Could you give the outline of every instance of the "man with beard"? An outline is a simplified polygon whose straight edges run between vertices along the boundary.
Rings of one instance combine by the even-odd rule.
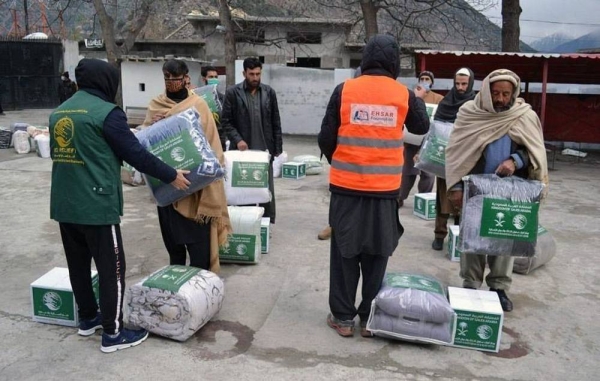
[[[473,91],[474,77],[474,73],[468,68],[461,68],[456,73],[454,77],[454,86],[439,104],[434,119],[443,122],[454,123],[460,107],[468,101],[475,98],[475,92]],[[451,213],[453,213],[453,208],[448,199],[446,193],[446,180],[438,177],[436,179],[436,215],[434,233],[434,240],[432,243],[432,249],[439,251],[443,250],[443,242],[448,233],[447,223]],[[459,223],[457,215],[455,213],[454,220],[455,226]]]
[[[248,149],[264,151],[268,150],[271,156],[271,161],[283,152],[281,123],[276,94],[274,90],[269,86],[261,83],[262,64],[257,58],[246,58],[243,63],[243,74],[245,79],[242,83],[227,89],[221,119],[221,124],[231,143],[230,149],[236,149],[243,151]],[[276,212],[275,198],[272,169],[269,173],[269,189],[271,193],[271,202],[259,205],[265,208],[264,217],[269,217],[271,223],[275,224]]]
[[[548,185],[548,176],[547,161],[541,124],[537,115],[523,99],[518,97],[520,90],[520,78],[510,70],[500,69],[493,72],[484,79],[481,91],[473,101],[468,102],[459,110],[446,152],[446,180],[448,187],[448,196],[457,214],[462,210],[463,192],[462,177],[469,174],[490,174],[495,173],[500,176],[516,176],[541,181]],[[497,292],[504,311],[512,311],[513,304],[506,294],[512,282],[513,257],[507,255],[501,256],[491,256],[471,254],[463,254],[460,259],[461,267],[460,274],[463,279],[463,287],[476,289],[482,285],[486,262],[491,270],[485,279],[491,291]]]
[[[403,124],[411,133],[422,135],[429,130],[429,121],[424,102],[396,80],[400,70],[400,48],[393,37],[386,35],[376,35],[368,42],[364,50],[360,77],[348,80],[336,87],[329,101],[318,138],[319,147],[331,165],[330,174],[330,190],[331,194],[329,220],[332,231],[330,247],[330,275],[329,298],[330,313],[326,323],[340,335],[346,337],[353,336],[355,315],[360,317],[361,336],[370,338],[371,334],[366,328],[372,301],[380,289],[389,258],[396,248],[404,230],[399,220],[397,198],[401,183],[403,161]],[[357,309],[355,303],[358,284],[362,273],[362,300]]]

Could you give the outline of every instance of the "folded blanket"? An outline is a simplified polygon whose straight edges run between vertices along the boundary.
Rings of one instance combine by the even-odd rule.
[[[155,334],[183,342],[193,335],[213,317],[220,311],[224,296],[224,284],[221,278],[211,272],[197,268],[182,266],[166,266],[129,288],[127,304],[129,308],[129,323],[144,328]]]
[[[162,120],[139,132],[135,135],[143,146],[166,163],[176,169],[185,169],[191,171],[186,177],[191,183],[187,190],[177,190],[169,184],[164,184],[160,180],[144,175],[145,180],[152,192],[159,206],[166,206],[193,194],[209,185],[213,182],[223,177],[225,173],[210,145],[205,135],[198,119],[199,115],[193,107],[185,111]]]
[[[409,288],[396,288],[383,286],[375,300],[378,308],[383,312],[393,317],[413,319],[433,323],[446,323],[453,319],[454,313],[445,295]]]
[[[227,173],[225,185],[225,189],[228,205],[242,205],[266,203],[271,202],[271,195],[269,189],[269,177],[270,157],[269,153],[264,151],[250,150],[242,151],[234,150],[224,152]]]
[[[317,175],[323,173],[323,165],[318,157],[313,155],[300,155],[295,157],[290,161],[304,163],[306,166],[306,175]]]
[[[219,115],[222,110],[222,104],[219,97],[218,91],[217,89],[218,85],[207,85],[197,88],[196,88],[191,91],[201,98],[205,100],[208,105],[211,112]]]
[[[463,209],[460,226],[460,241],[459,248],[463,254],[502,255],[529,257],[534,255],[537,236],[539,203],[544,186],[540,181],[526,180],[516,177],[501,178],[495,175],[471,175],[464,178],[465,186],[463,201]]]
[[[410,341],[431,343],[438,344],[445,344],[452,343],[452,339],[453,319],[444,323],[434,323],[403,317],[392,316],[387,314],[377,307],[374,301],[369,320],[367,324],[367,329],[377,336]]]

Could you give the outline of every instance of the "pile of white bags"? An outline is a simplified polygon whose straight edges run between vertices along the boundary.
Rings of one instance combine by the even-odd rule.
[[[292,161],[294,162],[305,163],[306,172],[305,170],[306,175],[317,175],[323,173],[323,165],[318,157],[313,155],[300,155],[293,158]]]
[[[271,196],[269,189],[269,177],[270,157],[269,153],[265,151],[249,150],[243,151],[233,150],[224,152],[227,174],[225,184],[225,188],[228,205],[240,205],[257,204],[270,202]]]
[[[545,228],[540,225],[538,229],[537,243],[535,249],[535,253],[533,257],[516,257],[514,260],[513,272],[519,273],[525,275],[549,262],[556,254],[556,243],[553,237]]]
[[[220,261],[226,263],[255,264],[259,262],[261,255],[261,223],[264,212],[264,208],[247,206],[243,207],[229,206],[228,211],[233,233],[228,238],[228,243],[219,249],[219,257]]]
[[[453,343],[453,328],[455,320],[455,314],[448,301],[445,288],[438,280],[430,277],[412,274],[394,273],[388,273],[385,277],[382,288],[372,303],[371,312],[367,325],[367,329],[377,336],[411,341],[441,344]]]
[[[193,335],[220,311],[224,296],[224,284],[221,278],[211,272],[197,268],[182,266],[166,266],[129,288],[128,299],[127,303],[130,323],[146,329],[155,334],[183,342]]]
[[[454,126],[453,124],[439,121],[435,121],[430,125],[430,129],[422,144],[418,159],[415,163],[415,167],[426,172],[433,174],[438,177],[445,178],[445,150]]]
[[[515,176],[501,178],[493,174],[471,175],[464,177],[463,211],[460,223],[460,241],[459,248],[462,254],[505,255],[523,257],[532,257],[535,253],[537,237],[539,204],[544,186],[541,182],[533,180],[525,180]]]
[[[185,169],[191,172],[185,176],[191,183],[187,190],[178,190],[169,184],[165,184],[154,178],[144,175],[145,181],[150,188],[159,206],[165,206],[188,196],[207,186],[224,176],[224,171],[205,136],[195,108],[191,108],[183,112],[157,122],[151,126],[136,133],[136,137],[145,148],[166,163],[176,169]]]

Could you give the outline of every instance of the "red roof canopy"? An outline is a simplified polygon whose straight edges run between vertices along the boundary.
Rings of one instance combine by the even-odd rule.
[[[418,71],[426,69],[433,72],[436,78],[452,78],[458,69],[465,66],[474,71],[476,79],[482,80],[491,72],[497,69],[504,68],[514,71],[521,79],[521,83],[532,82],[542,83],[544,61],[548,61],[548,83],[579,84],[600,84],[600,54],[556,54],[534,53],[485,52],[453,51],[415,50],[416,60],[416,67]]]

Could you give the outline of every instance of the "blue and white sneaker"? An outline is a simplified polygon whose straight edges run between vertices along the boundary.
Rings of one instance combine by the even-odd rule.
[[[118,350],[129,348],[140,344],[147,339],[148,335],[148,331],[144,329],[134,330],[123,328],[116,337],[112,338],[111,336],[104,332],[102,336],[102,340],[101,351],[105,353],[109,353],[114,352]]]
[[[94,319],[84,319],[80,320],[78,334],[82,336],[90,336],[95,333],[97,329],[102,329],[102,315],[99,311]]]

